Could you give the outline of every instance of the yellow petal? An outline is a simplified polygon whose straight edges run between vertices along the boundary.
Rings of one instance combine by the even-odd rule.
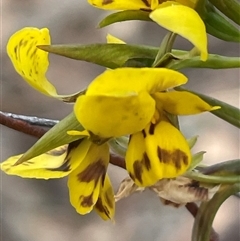
[[[110,34],[107,34],[106,39],[107,39],[107,43],[113,44],[111,43],[121,44],[125,44],[125,42],[118,38]]]
[[[88,3],[94,6],[102,9],[111,10],[133,10],[146,9],[150,9],[151,5],[151,0],[130,0],[132,1],[126,0],[88,0]]]
[[[2,171],[9,175],[14,175],[19,176],[25,178],[36,178],[41,179],[60,178],[66,176],[74,169],[78,166],[79,163],[86,153],[89,147],[88,141],[83,139],[72,143],[67,147],[67,145],[62,146],[52,150],[44,154],[38,156],[29,160],[18,165],[15,165],[16,162],[22,155],[15,156],[11,157],[2,163],[0,167]]]
[[[130,176],[133,180],[138,186],[149,186],[156,182],[158,179],[153,169],[155,167],[151,165],[151,161],[150,161],[146,152],[145,139],[145,135],[143,132],[139,132],[132,135],[131,136],[127,150],[125,159],[126,161],[126,167],[128,171]]]
[[[172,92],[159,93],[155,93],[153,96],[156,101],[157,105],[161,106],[165,111],[174,115],[188,115],[197,114],[206,111],[210,111],[215,110],[221,108],[217,106],[212,107],[207,103],[197,96],[191,93],[185,91],[179,92],[181,91],[170,91]]]
[[[78,213],[83,214],[89,213],[93,208],[98,199],[102,183],[104,182],[106,171],[109,160],[109,147],[106,143],[100,146],[93,144],[91,144],[90,148],[87,154],[84,159],[80,164],[74,171],[70,173],[68,181],[70,200],[71,203]]]
[[[145,138],[146,152],[151,164],[150,164],[155,174],[155,179],[151,176],[152,183],[150,184],[152,185],[160,179],[165,178],[173,178],[182,174],[186,171],[189,166],[191,162],[191,156],[189,147],[187,142],[181,132],[169,123],[165,121],[162,121],[155,125],[151,123],[144,131]]]
[[[107,219],[113,220],[113,219],[115,212],[115,204],[114,193],[113,189],[109,176],[106,174],[103,186],[101,188],[99,197],[94,207],[95,211],[100,215],[103,220],[109,220]]]
[[[119,68],[112,70],[108,69],[92,81],[89,86],[86,92],[86,95],[115,95],[113,96],[127,95],[133,93],[138,93],[141,91],[146,91],[149,93],[154,93],[157,91],[161,91],[181,85],[187,83],[187,77],[179,72],[172,70],[164,68]]]
[[[30,27],[26,27],[18,31],[10,37],[7,46],[7,52],[18,74],[22,76],[27,83],[40,92],[46,95],[57,95],[56,90],[54,86],[49,82],[45,76],[49,64],[48,57],[48,53],[44,51],[37,48],[37,45],[50,45],[50,37],[48,28],[39,29]]]
[[[150,18],[161,26],[168,30],[178,34],[184,38],[188,39],[201,53],[201,60],[206,61],[208,56],[207,47],[207,37],[205,25],[200,17],[197,12],[190,8],[182,5],[178,5],[173,4],[169,5],[169,3],[165,3],[160,5],[161,7],[155,10],[150,14]]]
[[[137,95],[132,95],[119,97],[111,96],[103,96],[99,95],[95,96],[80,96],[75,104],[74,109],[75,114],[78,120],[85,129],[102,138],[116,137],[124,135],[129,134],[142,130],[150,121],[154,113],[155,109],[155,102],[149,94],[145,92],[142,92]]]

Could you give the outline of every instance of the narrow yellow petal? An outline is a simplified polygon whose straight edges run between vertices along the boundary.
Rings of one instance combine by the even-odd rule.
[[[7,46],[7,52],[17,72],[27,83],[40,92],[46,95],[52,96],[57,94],[54,86],[49,82],[45,76],[49,64],[48,57],[48,53],[44,51],[37,48],[37,45],[50,45],[50,37],[48,28],[39,29],[31,27],[27,27],[18,31],[10,37]]]
[[[157,8],[159,4],[160,3],[162,3],[160,2],[165,0],[151,0],[151,10],[153,10]]]
[[[160,93],[156,93],[152,96],[156,101],[157,106],[162,106],[159,108],[162,108],[167,112],[174,115],[188,115],[197,114],[206,111],[211,111],[220,108],[216,106],[212,107],[207,103],[197,96],[191,93],[183,91],[182,92],[178,91],[172,91],[170,92]]]
[[[200,17],[197,12],[190,8],[182,5],[177,4],[173,4],[169,5],[168,2],[160,5],[161,7],[155,10],[150,14],[150,18],[161,26],[168,30],[178,34],[184,38],[188,39],[193,45],[197,47],[201,54],[201,60],[206,61],[208,56],[207,45],[207,37],[205,25]]]
[[[48,179],[53,178],[60,178],[68,175],[72,170],[76,168],[80,161],[86,153],[89,147],[88,141],[82,139],[69,144],[69,146],[65,145],[52,150],[44,154],[38,156],[29,160],[18,165],[15,165],[16,161],[23,155],[19,155],[11,157],[5,161],[0,165],[0,169],[9,175],[14,175],[26,178]]]
[[[86,130],[81,131],[75,130],[71,130],[67,131],[68,136],[69,135],[76,136],[85,137],[89,137],[90,135],[88,131]]]
[[[100,194],[98,199],[94,207],[95,211],[100,215],[103,220],[109,220],[107,219],[113,220],[113,219],[115,212],[115,204],[114,193],[113,189],[109,176],[106,174],[104,182],[100,190]]]
[[[149,158],[151,165],[152,169],[155,174],[155,181],[152,176],[152,181],[151,186],[160,179],[165,178],[173,178],[182,174],[186,171],[189,166],[191,162],[191,158],[190,149],[187,142],[179,130],[166,121],[162,121],[155,125],[151,124],[144,130],[145,136],[146,153]]]
[[[74,171],[70,173],[68,181],[68,185],[70,198],[70,201],[73,207],[75,207],[76,211],[81,214],[86,214],[90,212],[93,208],[98,199],[102,183],[104,182],[106,171],[109,160],[109,148],[107,143],[100,146],[96,145],[92,143],[90,147],[88,152],[83,161],[80,162],[78,167]]]
[[[158,181],[158,176],[157,176],[152,168],[156,168],[151,165],[151,159],[150,161],[146,152],[145,140],[145,136],[144,132],[138,132],[131,135],[128,146],[125,159],[126,161],[126,167],[128,171],[130,176],[133,180],[138,186],[149,186],[156,182],[157,179]]]
[[[75,114],[78,120],[82,125],[85,129],[100,137],[105,138],[122,136],[124,135],[133,133],[142,130],[150,121],[154,113],[155,109],[155,102],[149,94],[145,92],[142,92],[137,95],[121,96],[122,97],[114,96],[103,96],[99,95],[93,96],[80,96],[75,104],[74,109]]]
[[[112,43],[121,44],[125,44],[125,42],[118,38],[110,34],[107,34],[106,39],[107,39],[107,43],[111,44]]]
[[[179,72],[172,70],[164,68],[120,68],[112,70],[108,69],[92,81],[89,86],[86,92],[86,95],[112,95],[116,96],[121,95],[127,95],[133,93],[138,93],[141,91],[146,91],[149,93],[154,93],[157,91],[161,91],[181,85],[187,83],[187,77]]]
[[[135,10],[146,9],[150,9],[151,5],[151,0],[130,0],[132,1],[126,0],[88,0],[88,3],[94,6],[102,9],[111,10]]]

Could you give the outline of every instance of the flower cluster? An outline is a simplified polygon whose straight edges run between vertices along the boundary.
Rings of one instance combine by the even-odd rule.
[[[218,109],[218,106],[211,106],[196,95],[185,91],[176,90],[176,87],[186,84],[188,80],[185,75],[177,71],[163,66],[156,68],[150,66],[141,68],[120,66],[115,69],[108,69],[94,79],[84,91],[80,91],[72,95],[59,95],[54,87],[47,79],[45,75],[49,65],[48,53],[37,47],[41,45],[50,45],[50,37],[48,28],[39,29],[31,27],[21,29],[10,37],[7,47],[7,52],[17,72],[30,85],[38,91],[46,95],[60,100],[74,102],[74,113],[79,125],[83,127],[84,131],[70,130],[69,135],[80,137],[68,145],[64,145],[19,163],[18,161],[24,155],[12,156],[1,164],[1,169],[8,174],[29,178],[43,178],[43,179],[68,177],[68,184],[70,201],[78,213],[85,214],[95,209],[103,219],[113,219],[115,209],[114,192],[107,171],[110,153],[109,143],[111,139],[127,136],[129,140],[125,156],[126,168],[133,182],[140,187],[149,187],[164,179],[176,178],[186,172],[192,161],[192,156],[189,145],[179,128],[176,119],[178,115],[191,115]],[[166,29],[187,39],[194,45],[201,61],[206,61],[208,57],[207,44],[207,37],[205,25],[199,14],[195,11],[198,1],[190,0],[163,1],[155,0],[134,0],[130,1],[122,0],[87,0],[90,4],[96,7],[109,10],[139,10],[149,12],[149,17],[155,22]],[[121,43],[120,39],[114,42]]]

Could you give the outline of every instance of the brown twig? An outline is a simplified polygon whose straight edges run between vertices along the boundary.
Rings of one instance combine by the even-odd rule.
[[[110,163],[113,165],[120,167],[124,169],[126,169],[126,166],[124,158],[122,158],[122,157],[115,154],[111,153],[110,158]]]
[[[44,129],[37,126],[33,126],[24,121],[19,120],[3,115],[5,114],[0,113],[0,124],[6,126],[10,128],[18,131],[35,137],[38,138],[42,137],[42,136],[48,131]]]
[[[187,210],[191,213],[194,218],[196,217],[198,211],[198,207],[196,203],[190,202],[192,203],[187,203],[185,206]]]

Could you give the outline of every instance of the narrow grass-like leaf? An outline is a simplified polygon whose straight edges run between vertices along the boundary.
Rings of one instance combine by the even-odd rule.
[[[201,170],[202,173],[208,175],[239,175],[239,179],[240,177],[240,159],[235,159],[237,160],[231,160],[219,163],[216,164],[211,166],[205,167]]]
[[[194,169],[203,159],[204,154],[207,152],[204,151],[200,151],[202,152],[195,153],[192,157],[192,161],[188,169],[188,171],[190,171]]]
[[[176,70],[192,67],[190,68],[203,68],[220,69],[235,68],[239,68],[240,66],[240,61],[239,57],[232,57],[222,56],[214,54],[209,54],[207,61],[202,61],[200,60],[200,56],[195,56],[195,57],[177,60],[173,59],[167,66],[169,68]]]
[[[148,46],[144,46],[121,44],[93,44],[89,45],[51,45],[39,46],[42,50],[70,58],[78,60],[82,60],[88,62],[94,63],[112,69],[124,66],[127,61],[131,59],[154,59],[157,53],[158,49],[153,47]]]
[[[214,184],[212,183],[219,184],[229,184],[240,183],[240,176],[238,175],[206,175],[199,172],[196,172],[192,171],[184,174],[184,176],[189,178],[200,182],[205,183]]]
[[[238,183],[239,184],[229,185],[223,185],[210,201],[206,202],[204,202],[201,204],[196,217],[195,220],[193,228],[192,237],[192,241],[209,241],[212,227],[212,224],[215,216],[219,208],[226,199],[230,196],[240,191],[240,184]]]
[[[240,128],[240,111],[239,109],[224,102],[213,98],[199,93],[197,92],[188,90],[181,87],[177,87],[176,90],[185,91],[187,91],[197,95],[198,96],[209,104],[213,106],[219,106],[222,108],[214,111],[211,111],[211,113],[215,115],[229,123],[239,128]]]
[[[209,0],[209,2],[210,2],[216,7],[225,15],[233,21],[239,25],[240,25],[240,4],[239,0]]]
[[[150,12],[146,11],[136,10],[124,10],[126,11],[122,11],[114,13],[109,15],[101,21],[98,25],[99,28],[101,28],[105,27],[114,23],[125,21],[134,20],[151,21],[152,21],[149,17]]]
[[[88,45],[42,45],[37,47],[48,52],[78,60],[89,62],[112,69],[125,66],[147,67],[151,67],[152,64],[158,52],[158,48],[149,46],[141,45],[115,44],[92,44]],[[200,60],[200,57],[194,57],[190,59],[186,59],[183,57],[188,55],[188,51],[172,50],[173,59],[166,67],[173,69],[179,69],[191,67],[202,68],[216,68],[214,69],[223,68],[236,68],[240,67],[240,62],[239,58],[222,56],[210,54],[208,60],[204,62]],[[176,60],[177,57],[180,60]]]
[[[77,120],[74,114],[75,113],[71,113],[52,128],[33,145],[18,161],[16,165],[24,162],[30,159],[53,149],[57,147],[62,145],[67,144],[81,138],[81,136],[72,136],[67,134],[67,131],[72,130],[77,130],[82,132],[83,128]]]

